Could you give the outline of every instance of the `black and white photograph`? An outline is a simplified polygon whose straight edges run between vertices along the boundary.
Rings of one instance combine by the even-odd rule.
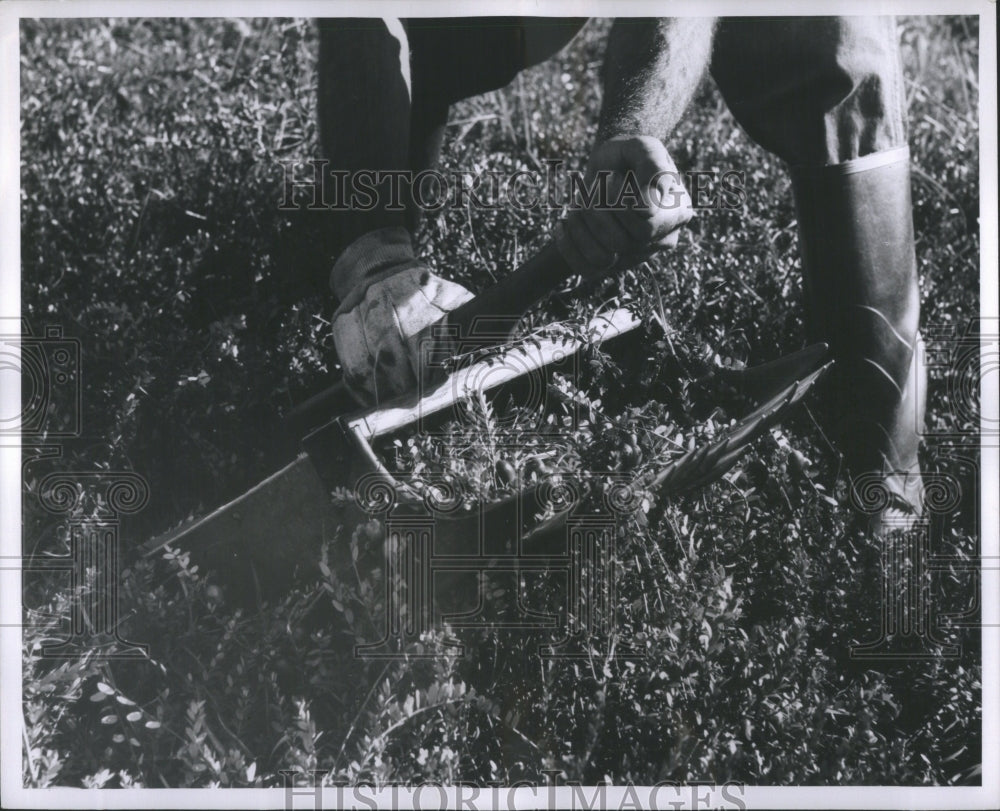
[[[998,317],[996,7],[989,1],[921,3],[645,2],[176,2],[12,0],[0,6],[0,441],[3,808],[1000,808],[1000,395],[1000,321]]]

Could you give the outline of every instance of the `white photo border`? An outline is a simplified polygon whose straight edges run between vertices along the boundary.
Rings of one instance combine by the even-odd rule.
[[[987,0],[842,0],[803,4],[787,0],[672,0],[668,3],[639,0],[536,0],[530,3],[495,0],[409,0],[368,0],[364,3],[333,0],[286,0],[280,3],[245,0],[9,0],[0,4],[0,317],[20,317],[20,165],[19,20],[24,17],[108,17],[427,16],[522,14],[553,16],[670,16],[781,15],[967,14],[980,17],[979,73],[981,280],[981,316],[998,318],[997,5]],[[22,784],[21,639],[20,570],[4,566],[0,568],[0,713],[2,719],[0,792],[3,808],[287,808],[286,789],[25,789]],[[746,786],[740,797],[748,808],[798,809],[807,808],[1000,808],[1000,566],[982,571],[982,685],[983,764],[982,787],[780,787]],[[469,788],[424,788],[415,799],[409,790],[362,791],[353,797],[356,807],[382,807],[387,801],[402,809],[428,804],[483,808],[571,807],[581,796],[572,787],[522,786],[481,790],[473,800]],[[0,554],[8,561],[20,556],[21,446],[0,444]],[[997,447],[982,449],[982,553],[984,560],[1000,560],[1000,536],[995,498],[1000,489],[1000,460]],[[715,807],[725,799],[720,787],[702,786],[689,797],[651,793],[649,788],[605,787],[601,802],[611,808],[646,806],[650,802],[684,802],[671,807]],[[993,428],[1000,413],[1000,392],[982,375],[982,428]],[[21,396],[18,384],[0,390],[3,413],[18,413]],[[315,799],[310,795],[292,799],[294,808],[313,808]],[[324,789],[323,807],[336,807],[336,789]]]

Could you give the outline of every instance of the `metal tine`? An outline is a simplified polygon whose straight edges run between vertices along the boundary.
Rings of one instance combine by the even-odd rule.
[[[834,362],[828,361],[801,380],[792,381],[782,390],[745,417],[732,429],[712,442],[694,449],[640,483],[644,489],[656,489],[662,494],[675,493],[701,486],[715,480],[734,465],[748,445],[774,424],[792,405],[798,402]],[[541,537],[564,528],[574,505],[569,505],[566,509],[526,530],[524,540],[537,542]],[[509,509],[516,496],[512,496],[496,506]],[[822,355],[816,352],[812,356],[813,363],[818,362]],[[538,490],[537,485],[525,492],[532,494]]]

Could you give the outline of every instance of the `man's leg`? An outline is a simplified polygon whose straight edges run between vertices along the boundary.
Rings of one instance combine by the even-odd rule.
[[[858,506],[872,498],[873,485],[884,485],[883,495],[894,505],[882,517],[905,524],[921,511],[922,491],[917,451],[923,419],[921,370],[917,365],[919,301],[913,234],[902,78],[894,19],[884,17],[844,18],[725,19],[720,22],[714,44],[712,72],[732,112],[752,138],[790,164],[798,216],[809,337],[830,343],[836,362],[829,393],[832,401],[829,418],[854,479],[855,501]]]

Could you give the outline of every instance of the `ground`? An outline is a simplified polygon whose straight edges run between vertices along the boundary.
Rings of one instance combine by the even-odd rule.
[[[315,158],[315,30],[310,20],[25,20],[21,32],[22,312],[37,333],[51,323],[82,343],[80,435],[60,442],[63,456],[26,465],[24,554],[64,555],[69,541],[38,500],[38,484],[49,471],[136,472],[149,483],[150,503],[122,524],[121,635],[150,647],[139,660],[40,657],[40,645],[66,636],[71,599],[63,574],[27,574],[25,592],[26,785],[274,786],[284,770],[323,769],[331,781],[544,782],[546,769],[580,781],[737,780],[759,785],[978,783],[980,698],[978,634],[953,623],[934,632],[961,654],[895,661],[853,659],[850,648],[879,637],[880,543],[852,530],[836,454],[815,425],[815,400],[754,445],[723,480],[687,495],[654,501],[641,519],[618,527],[616,626],[643,655],[541,660],[532,640],[501,630],[467,635],[467,655],[453,657],[434,636],[391,662],[344,660],[344,641],[371,636],[375,581],[326,566],[282,600],[236,608],[213,572],[195,569],[183,553],[155,561],[136,559],[141,542],[242,492],[268,473],[284,451],[279,418],[339,375],[330,337],[324,214],[280,210],[285,162]],[[703,209],[676,249],[587,295],[589,301],[639,294],[650,338],[634,367],[603,359],[583,392],[599,416],[565,440],[566,447],[591,447],[598,426],[608,453],[634,434],[640,458],[664,451],[663,435],[687,441],[705,428],[678,381],[714,365],[766,361],[803,344],[794,208],[780,163],[747,140],[708,80],[668,145],[680,168],[745,172],[746,203],[737,211]],[[950,345],[979,312],[978,25],[975,18],[901,18],[914,171],[914,210],[925,332]],[[552,157],[579,167],[593,138],[601,92],[596,77],[608,21],[594,21],[566,51],[501,90],[453,107],[442,164],[466,170],[533,168]],[[961,498],[934,519],[935,544],[955,562],[930,580],[935,612],[958,612],[975,603],[976,581],[961,567],[977,554],[976,395],[953,364],[931,376],[925,468],[961,484]],[[541,247],[559,213],[461,209],[429,217],[419,238],[424,253],[443,274],[478,290]],[[371,526],[343,526],[329,539],[334,553],[371,538]],[[585,301],[563,294],[533,317],[579,317]],[[496,451],[482,438],[461,463],[486,469]],[[965,460],[934,439],[946,434],[973,449]],[[566,455],[567,477],[597,462]],[[72,409],[72,398],[55,391],[58,415]],[[413,447],[417,462],[435,459],[427,448]],[[75,518],[99,508],[84,499]]]

